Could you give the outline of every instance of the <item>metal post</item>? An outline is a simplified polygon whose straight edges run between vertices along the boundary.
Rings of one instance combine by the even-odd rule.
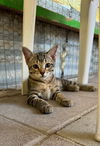
[[[89,70],[90,64],[91,54],[92,50],[93,40],[95,24],[96,14],[96,10],[98,5],[98,1],[100,0],[81,0],[81,14],[80,23],[81,21],[80,30],[80,49],[79,66],[78,81],[79,83],[86,84],[88,83]]]
[[[98,102],[97,115],[97,120],[96,133],[96,137],[95,135],[96,140],[100,142],[100,30],[99,32],[99,62],[98,71],[99,69],[98,76]],[[100,14],[99,16],[99,31],[100,29]],[[100,1],[99,3],[99,15],[100,13]]]
[[[36,16],[36,0],[24,0],[24,4],[23,17],[23,46],[27,47],[28,48],[32,51],[33,51],[34,39],[35,24]],[[22,60],[22,95],[27,94],[28,90],[28,86],[26,85],[28,85],[27,81],[28,77],[28,69],[23,55]]]

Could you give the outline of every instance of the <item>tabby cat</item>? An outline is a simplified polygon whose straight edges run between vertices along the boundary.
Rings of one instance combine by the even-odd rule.
[[[24,47],[23,48],[22,50],[25,57],[26,63],[28,65],[29,73],[29,77],[28,81],[29,85],[29,91],[27,103],[35,107],[43,113],[46,114],[52,113],[53,111],[53,107],[46,101],[50,99],[57,101],[60,104],[65,107],[70,107],[74,104],[73,103],[70,99],[67,99],[61,92],[61,88],[62,90],[71,91],[77,91],[81,90],[88,91],[95,91],[95,87],[93,86],[85,85],[81,85],[75,82],[62,79],[63,80],[57,79],[54,76],[54,67],[56,56],[56,52],[58,47],[57,45],[55,46],[47,52],[32,53],[28,48]]]

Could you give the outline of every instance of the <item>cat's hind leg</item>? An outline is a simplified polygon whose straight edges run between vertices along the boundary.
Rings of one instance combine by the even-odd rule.
[[[73,106],[73,102],[65,97],[61,92],[56,92],[56,94],[55,92],[52,98],[52,99],[56,101],[60,104],[65,107],[69,107]]]
[[[78,92],[79,90],[79,84],[78,86],[77,82],[74,81],[64,80],[62,82],[62,89],[63,91],[67,91]]]
[[[84,85],[86,84],[80,84],[74,81],[67,80],[63,79],[62,82],[63,90],[66,91],[75,91],[76,92],[80,90],[83,91],[88,91],[92,92],[96,91],[96,88],[95,87],[91,85],[86,85],[88,84]]]
[[[88,91],[92,92],[96,91],[96,88],[94,86],[90,85],[79,84],[79,89],[82,91]]]
[[[35,107],[41,112],[44,114],[49,114],[53,112],[53,107],[46,101],[40,98],[36,95],[35,94],[31,94],[28,98],[27,102],[28,104],[33,106],[34,107]]]

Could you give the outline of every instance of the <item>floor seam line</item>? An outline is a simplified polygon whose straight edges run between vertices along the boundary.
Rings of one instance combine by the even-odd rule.
[[[34,127],[19,121],[8,117],[1,114],[0,115],[0,116],[9,120],[15,122],[24,126],[28,128],[32,128],[32,129],[37,131],[40,132],[40,133],[45,135],[48,136],[48,135],[49,134],[44,131],[38,129]]]
[[[62,137],[63,138],[67,139],[72,142],[74,142],[74,143],[79,145],[82,146],[87,146],[83,144],[69,137],[67,137],[67,138],[61,135],[57,134],[55,134]]]
[[[75,140],[68,137],[67,138],[62,136],[63,135],[59,135],[57,134],[55,135],[62,137],[60,138],[64,138],[67,142],[68,139],[70,142],[74,142],[74,143],[79,145],[82,146],[87,146],[85,145],[84,145],[76,141]]]
[[[88,111],[83,112],[80,114],[74,117],[73,117],[68,121],[66,121],[59,125],[59,130],[57,125],[56,127],[54,128],[56,129],[52,128],[51,130],[48,130],[48,134],[51,134],[56,133],[65,127],[69,125],[78,120],[84,116],[95,110],[97,107],[97,105],[94,105],[94,106],[88,109],[86,110]],[[74,119],[73,120],[73,118],[74,118]]]

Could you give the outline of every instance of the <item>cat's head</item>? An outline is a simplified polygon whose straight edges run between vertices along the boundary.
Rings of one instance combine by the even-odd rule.
[[[51,77],[52,77],[54,71],[54,67],[55,61],[56,53],[58,46],[56,45],[47,52],[32,53],[28,48],[24,47],[23,48],[22,50],[26,61],[26,63],[28,66],[29,71],[29,75],[32,79],[39,80],[46,80],[50,78]]]

